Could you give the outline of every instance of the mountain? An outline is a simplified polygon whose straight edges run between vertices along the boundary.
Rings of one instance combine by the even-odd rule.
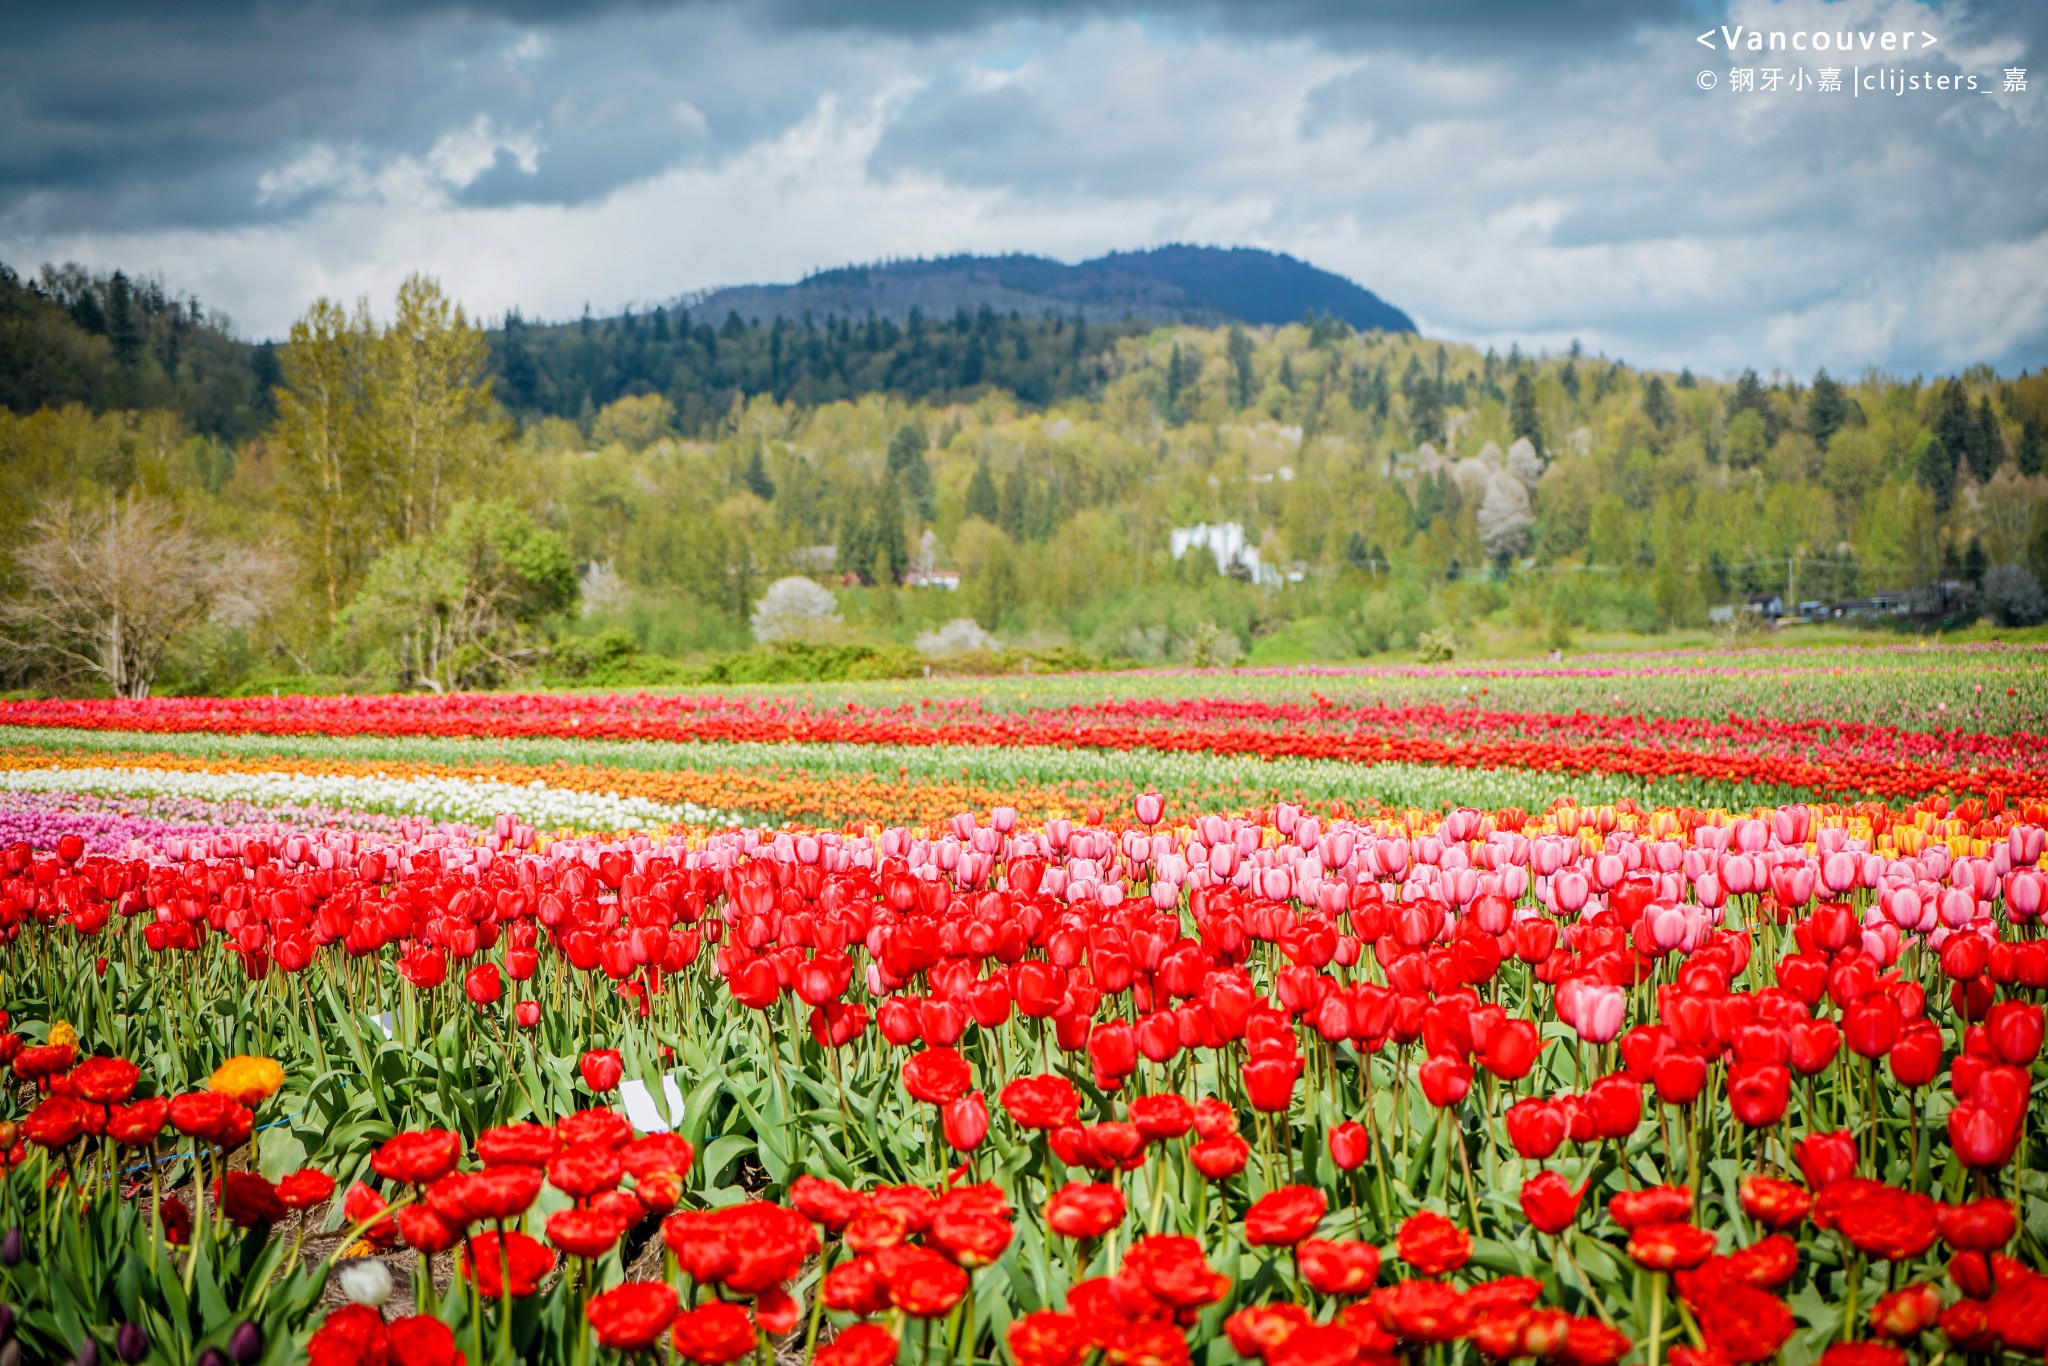
[[[901,323],[915,310],[928,320],[986,307],[1000,314],[1079,316],[1091,322],[1148,321],[1202,325],[1291,323],[1311,313],[1327,314],[1359,330],[1413,333],[1417,329],[1408,315],[1352,281],[1281,253],[1255,249],[1171,245],[1144,251],[1112,253],[1073,265],[1032,255],[955,256],[842,267],[819,272],[791,285],[740,285],[712,290],[682,300],[695,317],[718,320],[733,314],[752,323],[874,315]]]

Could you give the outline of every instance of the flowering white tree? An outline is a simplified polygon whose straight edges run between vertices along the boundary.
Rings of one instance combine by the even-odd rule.
[[[755,638],[762,642],[815,640],[842,620],[832,593],[811,579],[803,576],[788,576],[772,582],[756,606],[749,622]]]
[[[1519,555],[1525,549],[1533,518],[1527,489],[1521,480],[1503,470],[1496,470],[1488,480],[1485,494],[1478,510],[1476,520],[1480,540],[1489,556],[1498,559]]]
[[[265,614],[281,588],[282,570],[275,556],[262,551],[209,539],[182,523],[175,508],[161,500],[137,497],[98,506],[69,502],[51,503],[29,522],[14,557],[23,592],[18,599],[0,604],[0,624],[8,629],[0,646],[53,678],[69,674],[96,677],[121,698],[146,699],[176,636],[207,619],[227,625],[249,625]]]

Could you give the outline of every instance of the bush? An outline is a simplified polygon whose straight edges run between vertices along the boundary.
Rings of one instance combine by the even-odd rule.
[[[615,626],[588,636],[565,639],[555,646],[539,680],[546,686],[599,687],[638,687],[666,685],[685,681],[689,672],[680,664],[664,657],[642,653],[632,633]]]
[[[894,645],[878,647],[861,644],[830,645],[796,641],[781,641],[725,656],[700,671],[691,681],[724,684],[743,684],[846,681],[868,679],[896,679],[922,677],[926,661],[912,649]]]
[[[1417,658],[1424,663],[1443,663],[1452,660],[1458,654],[1459,642],[1451,627],[1447,625],[1434,628],[1424,633],[1417,641]]]
[[[1983,592],[1986,608],[1999,625],[2008,627],[2029,626],[2048,620],[2048,600],[2031,570],[2019,564],[2002,564],[1989,570],[1984,577]]]

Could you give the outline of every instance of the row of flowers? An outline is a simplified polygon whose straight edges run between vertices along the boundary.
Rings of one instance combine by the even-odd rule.
[[[1482,808],[1545,805],[1558,793],[1556,775],[1512,768],[1461,772],[1449,792],[1442,769],[1420,764],[1375,764],[1193,752],[1065,750],[1027,747],[585,741],[541,737],[483,742],[468,738],[151,735],[129,732],[37,731],[14,727],[7,737],[26,742],[0,753],[0,787],[9,769],[76,765],[365,776],[396,772],[639,796],[656,802],[838,825],[853,820],[935,825],[961,810],[1011,806],[1035,819],[1125,807],[1146,789],[1169,792],[1181,808],[1233,812],[1283,798],[1358,809],[1442,805],[1446,797]],[[1571,783],[1582,803],[1632,799],[1647,805],[1726,805],[1774,794],[1698,778],[1586,774]]]
[[[396,777],[380,771],[334,772],[331,766],[309,766],[301,771],[162,758],[138,765],[21,764],[0,758],[0,788],[15,794],[82,794],[118,798],[170,797],[272,810],[297,808],[319,825],[358,825],[358,813],[384,813],[425,817],[438,822],[489,825],[499,813],[517,806],[542,828],[616,831],[670,824],[725,824],[731,816],[690,802],[664,802],[618,792],[616,783],[597,791],[551,784],[537,776],[520,783],[472,774],[412,774]]]
[[[1897,799],[1951,787],[2036,799],[2048,795],[2042,737],[2033,733],[1919,732],[1871,723],[1792,722],[1760,717],[1713,722],[1690,718],[1503,712],[1476,706],[1381,706],[1215,699],[1130,699],[1015,711],[991,711],[972,698],[875,708],[854,703],[814,708],[797,701],[731,696],[457,694],[428,696],[0,702],[0,721],[15,726],[168,733],[533,737],[689,742],[1019,746],[1208,753],[1335,761],[1678,778]]]

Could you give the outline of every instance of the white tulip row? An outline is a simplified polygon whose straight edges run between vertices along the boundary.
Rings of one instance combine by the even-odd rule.
[[[640,830],[658,824],[737,825],[737,817],[690,803],[672,805],[610,793],[587,793],[551,787],[539,780],[524,786],[480,778],[320,775],[267,772],[250,773],[122,767],[50,767],[0,771],[0,790],[138,795],[164,794],[218,802],[238,800],[261,806],[299,806],[372,811],[489,826],[500,813],[514,813],[521,822],[542,830],[569,828],[586,831]]]

